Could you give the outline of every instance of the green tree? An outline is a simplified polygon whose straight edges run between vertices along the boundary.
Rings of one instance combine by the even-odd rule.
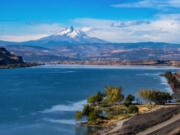
[[[97,102],[98,103],[99,103],[103,100],[104,96],[104,94],[100,92],[98,92],[96,96],[97,96],[97,100],[96,98]]]
[[[128,108],[128,111],[126,112],[131,113],[138,113],[139,111],[138,107],[134,105],[130,105]]]
[[[88,98],[88,103],[93,104],[101,104],[99,103],[103,100],[104,94],[103,94],[100,92],[99,92],[95,95],[93,95]]]
[[[75,120],[78,120],[82,118],[82,116],[83,116],[81,111],[77,111],[76,114],[75,118],[77,119]]]
[[[122,87],[116,87],[118,88],[114,87],[110,86],[111,87],[107,87],[105,93],[106,91],[106,96],[105,100],[106,100],[110,103],[117,103],[121,102],[124,98],[123,94],[122,93],[122,89],[123,91]]]
[[[89,112],[93,112],[94,111],[94,107],[89,105],[85,105],[82,111],[82,115],[87,116],[91,113]]]
[[[90,122],[94,122],[92,123],[96,122],[96,121],[99,117],[99,116],[98,112],[94,111],[90,112],[90,113],[88,117],[88,121]]]
[[[164,75],[167,79],[171,79],[172,77],[172,73],[169,71],[167,71]]]
[[[76,120],[78,120],[82,118],[84,115],[88,120],[88,122],[92,122],[92,123],[96,121],[96,119],[97,119],[101,116],[98,114],[102,112],[101,111],[97,111],[92,105],[85,105],[82,111],[83,112],[77,111],[76,114]]]
[[[167,71],[164,75],[168,81],[169,84],[172,85],[173,85],[173,80],[174,82],[175,78],[171,72],[169,71]]]
[[[142,99],[147,101],[150,102],[153,100],[152,91],[153,90],[147,89],[142,89],[144,90],[139,90],[138,92],[138,96]]]
[[[163,92],[155,90],[143,89],[145,90],[142,90],[138,91],[138,96],[142,99],[147,101],[151,103],[152,102],[156,103],[157,104],[165,104],[167,101],[172,99],[171,95],[169,93],[165,92]]]
[[[88,103],[93,104],[95,104],[97,101],[97,96],[95,95],[93,95],[88,98]]]
[[[135,97],[133,95],[129,94],[126,98],[124,102],[124,105],[128,107],[128,106],[132,104],[132,101],[136,100],[135,99]]]
[[[172,99],[171,95],[169,93],[165,92],[157,91],[153,91],[153,102],[155,102],[157,104],[165,104],[167,101]]]

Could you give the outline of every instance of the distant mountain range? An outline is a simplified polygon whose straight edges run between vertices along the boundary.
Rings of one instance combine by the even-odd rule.
[[[46,37],[40,38],[42,39],[35,40],[24,42],[19,43],[15,42],[12,42],[0,41],[1,44],[13,45],[17,44],[24,45],[33,45],[45,47],[45,46],[48,47],[55,45],[64,45],[75,44],[73,45],[82,44],[93,44],[97,43],[99,44],[104,43],[108,43],[105,41],[97,38],[91,37],[90,37],[84,32],[71,26],[55,34]]]
[[[111,43],[94,37],[90,37],[84,32],[80,30],[76,29],[72,27],[69,27],[55,34],[36,40],[29,41],[25,42],[16,42],[0,41],[0,47],[6,47],[10,51],[18,55],[23,57],[26,61],[42,62],[63,61],[73,60],[74,61],[83,61],[87,60],[92,61],[108,61],[131,60],[180,60],[180,44],[175,44],[159,42],[151,42],[129,43]]]

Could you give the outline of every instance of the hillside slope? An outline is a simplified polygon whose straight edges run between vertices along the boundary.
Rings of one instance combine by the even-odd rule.
[[[0,66],[5,65],[9,65],[20,64],[24,64],[24,62],[21,56],[17,56],[9,52],[4,48],[0,48]]]

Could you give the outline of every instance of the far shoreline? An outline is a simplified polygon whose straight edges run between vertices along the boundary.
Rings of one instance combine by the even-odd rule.
[[[42,64],[38,63],[22,63],[20,64],[14,64],[4,65],[0,65],[0,69],[11,69],[24,68],[37,67],[38,66],[45,65],[41,63]]]
[[[81,65],[106,65],[123,66],[165,66],[180,67],[180,61],[178,60],[143,60],[131,61],[127,60],[117,61],[93,61],[83,60],[81,61],[58,61],[46,62],[49,64],[73,64],[78,65],[76,64]]]
[[[58,63],[59,64],[51,63],[46,63],[46,64],[38,66],[36,67],[45,67],[49,68],[47,67],[58,68],[88,68],[92,69],[90,68],[94,69],[92,68],[99,69],[163,69],[165,70],[168,69],[166,70],[171,69],[180,69],[180,67],[178,67],[167,65],[111,65],[105,64],[107,65],[100,64],[102,65],[98,64],[64,64],[60,63],[62,64]]]

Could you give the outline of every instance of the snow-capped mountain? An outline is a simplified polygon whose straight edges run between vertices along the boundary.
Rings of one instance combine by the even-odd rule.
[[[54,35],[59,36],[57,35],[62,36],[66,36],[70,38],[84,37],[87,37],[87,35],[85,34],[86,33],[79,30],[73,28],[75,27],[70,26],[72,27],[69,27],[65,29],[64,30],[59,32],[56,34]]]
[[[69,27],[55,34],[51,35],[47,37],[42,38],[38,40],[28,41],[29,42],[24,42],[24,44],[31,45],[37,45],[41,46],[46,45],[44,46],[56,45],[60,45],[77,44],[82,44],[80,45],[87,44],[97,44],[106,43],[106,41],[93,37],[90,37],[84,32],[79,29],[75,29],[75,28],[71,26],[72,27]]]

